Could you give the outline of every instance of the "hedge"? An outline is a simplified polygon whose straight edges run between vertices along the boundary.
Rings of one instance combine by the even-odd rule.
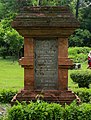
[[[70,76],[73,81],[73,82],[78,83],[79,88],[80,87],[84,87],[89,88],[89,84],[91,84],[91,71],[90,70],[82,71],[84,70],[79,70],[77,71],[76,71],[70,74]]]
[[[77,89],[73,89],[74,92],[78,95],[81,100],[82,104],[84,102],[88,103],[91,102],[91,89],[83,88],[79,88]],[[8,90],[4,90],[0,92],[0,102],[3,103],[10,103],[10,102],[13,97],[17,92],[17,91]]]
[[[75,101],[70,105],[65,105],[63,108],[61,105],[54,103],[49,104],[46,102],[42,102],[44,101],[38,102],[38,101],[34,103],[32,102],[29,104],[28,105],[24,103],[25,104],[21,104],[19,103],[18,105],[14,105],[9,111],[8,113],[7,120],[91,120],[91,104],[87,104],[85,103],[78,106]]]
[[[7,90],[4,90],[0,91],[0,102],[3,103],[10,103],[10,102],[15,94],[17,93],[17,91]]]
[[[83,88],[79,88],[77,89],[73,89],[74,93],[77,95],[79,95],[77,96],[81,99],[81,103],[91,103],[91,89]]]

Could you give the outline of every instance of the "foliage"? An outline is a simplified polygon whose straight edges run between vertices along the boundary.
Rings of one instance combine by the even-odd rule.
[[[85,71],[81,70],[77,70],[79,71],[76,71],[70,74],[70,76],[73,81],[74,82],[78,83],[78,86],[81,87],[85,87],[89,88],[89,84],[91,83],[91,71],[87,70]]]
[[[4,40],[9,46],[9,51],[13,54],[11,55],[15,55],[13,56],[17,55],[19,59],[19,53],[23,46],[23,37],[18,34],[18,32],[17,32],[13,29],[10,31],[8,31],[5,33]]]
[[[21,104],[17,106],[13,106],[9,112],[9,120],[24,120],[24,109],[22,105]]]
[[[83,88],[80,88],[72,90],[74,91],[77,96],[78,94],[78,96],[81,100],[82,104],[83,102],[87,103],[91,103],[91,89]]]
[[[66,106],[65,111],[65,119],[63,120],[87,120],[85,119],[90,120],[91,120],[90,116],[91,117],[90,111],[91,113],[91,104],[87,104],[85,103],[78,106],[73,102],[70,106]]]
[[[73,103],[72,102],[70,106],[66,105],[65,107],[65,111],[64,115],[65,117],[64,116],[65,119],[63,120],[77,120],[79,115],[78,116],[78,111],[79,107],[77,105],[75,101]]]
[[[89,30],[91,33],[91,0],[88,5],[87,3],[87,7],[85,7],[82,9],[81,10],[81,17],[79,18],[81,23],[81,28]],[[89,1],[90,0],[88,0],[88,1]]]
[[[70,36],[69,41],[69,46],[71,47],[75,47],[75,46],[79,47],[83,47],[86,46],[91,47],[91,34],[88,30],[84,29],[85,30],[81,29],[77,29],[74,33],[74,34]]]
[[[6,55],[11,56],[17,56],[19,59],[19,53],[20,51],[23,47],[23,37],[19,35],[19,33],[12,28],[11,27],[11,23],[12,19],[3,19],[0,24],[1,25],[0,30],[0,36],[1,40],[0,38],[1,44],[0,42],[1,52],[0,50],[1,54],[0,55],[3,56],[4,59],[6,56]],[[5,51],[7,51],[7,55],[6,52]]]
[[[26,3],[25,3],[21,1],[20,0],[20,4],[24,5],[28,4],[26,5],[35,6],[39,6],[37,5],[44,6],[53,6],[62,5],[66,5],[70,3],[70,0],[60,0],[62,1],[58,0],[27,0]]]
[[[65,107],[62,107],[61,105],[54,103],[49,104],[45,102],[42,101],[38,102],[38,101],[34,103],[32,102],[28,105],[24,103],[22,104],[18,103],[18,105],[14,105],[9,111],[8,116],[8,120],[35,120],[37,118],[39,120],[91,120],[91,104],[87,104],[85,103],[78,106],[75,101],[70,105],[65,105]]]
[[[17,9],[18,3],[17,5],[17,0],[0,0],[0,7],[1,5],[0,12],[0,19],[3,19],[9,17],[13,15],[15,16],[15,13],[17,13]]]
[[[69,58],[74,59],[72,60],[76,63],[82,63],[86,61],[87,61],[89,51],[91,50],[89,47],[69,47],[68,51],[69,55]]]
[[[70,7],[72,10],[74,14],[78,19],[80,23],[80,29],[76,30],[73,35],[69,38],[69,46],[80,46],[78,47],[86,46],[90,47],[91,45],[91,0],[71,0],[69,6],[70,4]],[[78,2],[78,6],[77,4]]]
[[[17,91],[8,90],[4,90],[0,92],[0,102],[3,103],[10,103],[10,102],[14,96],[17,92]]]
[[[45,102],[41,102],[37,101],[36,103],[31,102],[29,105],[26,105],[25,103],[21,105],[20,103],[16,106],[14,106],[10,109],[9,114],[9,120],[15,120],[13,119],[20,120],[35,120],[37,118],[39,120],[61,120],[63,117],[63,110],[64,110],[60,105],[53,103],[49,104]]]
[[[6,47],[1,47],[0,50],[0,56],[4,57],[2,58],[5,59],[6,57],[8,52]]]
[[[20,5],[25,6],[26,4],[32,6],[56,6],[69,5],[74,14],[76,15],[77,11],[76,13],[77,9],[78,9],[78,13],[79,15],[78,19],[80,20],[82,29],[75,30],[77,31],[70,37],[69,41],[69,45],[72,46],[87,46],[91,47],[91,29],[90,31],[91,25],[89,24],[91,24],[90,20],[91,16],[91,10],[90,3],[91,1],[89,0],[88,1],[84,0],[82,2],[82,0],[25,0],[27,1],[19,0],[0,0],[0,17],[1,21],[0,26],[0,47],[2,47],[1,50],[1,54],[3,57],[4,59],[6,56],[6,52],[4,56],[4,51],[7,51],[7,54],[11,56],[15,56],[19,57],[19,52],[20,54],[22,50],[20,49],[23,49],[23,39],[16,31],[11,28],[11,22],[18,12]],[[77,7],[77,1],[79,2],[78,8]]]
[[[80,106],[78,111],[79,113],[78,119],[81,120],[91,120],[91,113],[90,115],[91,111],[91,104],[87,104],[85,103],[81,105]]]

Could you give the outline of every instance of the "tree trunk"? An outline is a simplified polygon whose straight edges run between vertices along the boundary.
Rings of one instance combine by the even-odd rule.
[[[42,0],[39,0],[38,3],[39,6],[43,5],[42,4]]]
[[[76,9],[76,18],[78,18],[79,12],[79,6],[80,0],[77,0]]]

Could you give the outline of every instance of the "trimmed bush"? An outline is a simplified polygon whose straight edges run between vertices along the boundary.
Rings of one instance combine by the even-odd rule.
[[[4,58],[2,59],[5,59],[7,55],[8,52],[7,48],[3,47],[0,47],[0,56]]]
[[[14,96],[17,92],[18,91],[6,90],[2,90],[4,91],[0,91],[0,102],[3,103],[10,103],[10,102]]]
[[[83,88],[77,88],[79,89],[75,89],[73,90],[76,95],[78,95],[78,96],[81,100],[82,104],[83,103],[85,102],[86,103],[91,103],[91,89]]]
[[[14,105],[9,111],[8,115],[8,119],[6,120],[91,120],[91,104],[82,104],[78,106],[77,105],[75,101],[70,105],[65,105],[63,108],[61,105],[54,103],[49,104],[45,102],[39,102],[33,103],[32,101],[29,105],[25,104],[21,104],[19,103],[18,105]]]
[[[78,70],[80,71],[76,71],[70,74],[70,76],[73,81],[73,82],[78,83],[79,88],[80,87],[84,87],[89,88],[89,84],[91,83],[91,71],[87,70],[87,71]]]
[[[20,103],[16,106],[14,106],[10,109],[8,118],[10,119],[8,120],[37,120],[35,119],[40,120],[61,120],[63,117],[64,108],[59,105],[55,103],[47,104],[49,103],[43,102],[39,102],[41,103],[37,102],[35,103],[31,102],[29,105],[25,104],[20,104]]]
[[[85,103],[78,106],[76,104],[72,103],[70,106],[66,106],[65,109],[65,114],[66,112],[65,116],[63,120],[91,120],[91,104],[87,104]]]

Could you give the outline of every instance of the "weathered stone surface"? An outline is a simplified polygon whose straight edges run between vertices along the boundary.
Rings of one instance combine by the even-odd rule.
[[[78,22],[71,12],[70,11],[69,7],[22,7],[22,8],[19,15],[16,17],[12,23],[12,26],[22,35],[28,37],[67,37],[71,35],[78,26],[79,28],[79,24]]]
[[[20,91],[16,96],[15,95],[12,101],[12,104],[17,100],[21,101],[26,100],[27,102],[31,100],[35,101],[37,96],[39,96],[42,94],[44,100],[50,102],[57,102],[61,104],[67,103],[67,104],[71,103],[74,99],[78,99],[76,95],[71,91],[68,90],[68,69],[73,67],[73,62],[68,57],[68,37],[73,33],[75,29],[79,27],[79,24],[70,11],[68,7],[28,7],[24,6],[20,9],[20,13],[15,19],[12,23],[12,25],[24,38],[24,57],[19,60],[20,65],[25,68],[24,69],[24,90]]]
[[[4,113],[5,115],[7,111],[6,108],[0,105],[0,117],[4,115]]]
[[[68,28],[67,27],[71,28],[71,27],[75,28],[73,27],[77,27],[79,26],[78,22],[71,12],[70,11],[69,7],[25,7],[21,9],[23,10],[19,12],[22,12],[17,16],[12,25],[15,28],[26,27],[30,28],[28,27],[50,27],[48,26],[53,27],[64,27]]]
[[[21,91],[14,97],[12,101],[12,105],[15,103],[16,99],[20,101],[21,102],[26,100],[27,104],[30,100],[35,101],[38,99],[41,99],[48,102],[54,102],[64,105],[65,103],[70,104],[75,98],[79,103],[79,99],[78,96],[73,93],[72,91],[68,90],[62,90],[64,91],[60,90],[47,90],[45,91],[46,90],[42,91],[44,90],[40,91],[36,90],[38,91],[34,90],[36,91],[23,90]]]
[[[57,83],[58,77],[58,45],[57,40],[53,39],[49,40],[44,39],[46,40],[37,40],[36,38],[35,43],[35,54],[34,52],[35,56],[35,79],[36,89],[41,89],[45,90],[48,89],[46,90],[51,89],[57,89],[58,87]]]

